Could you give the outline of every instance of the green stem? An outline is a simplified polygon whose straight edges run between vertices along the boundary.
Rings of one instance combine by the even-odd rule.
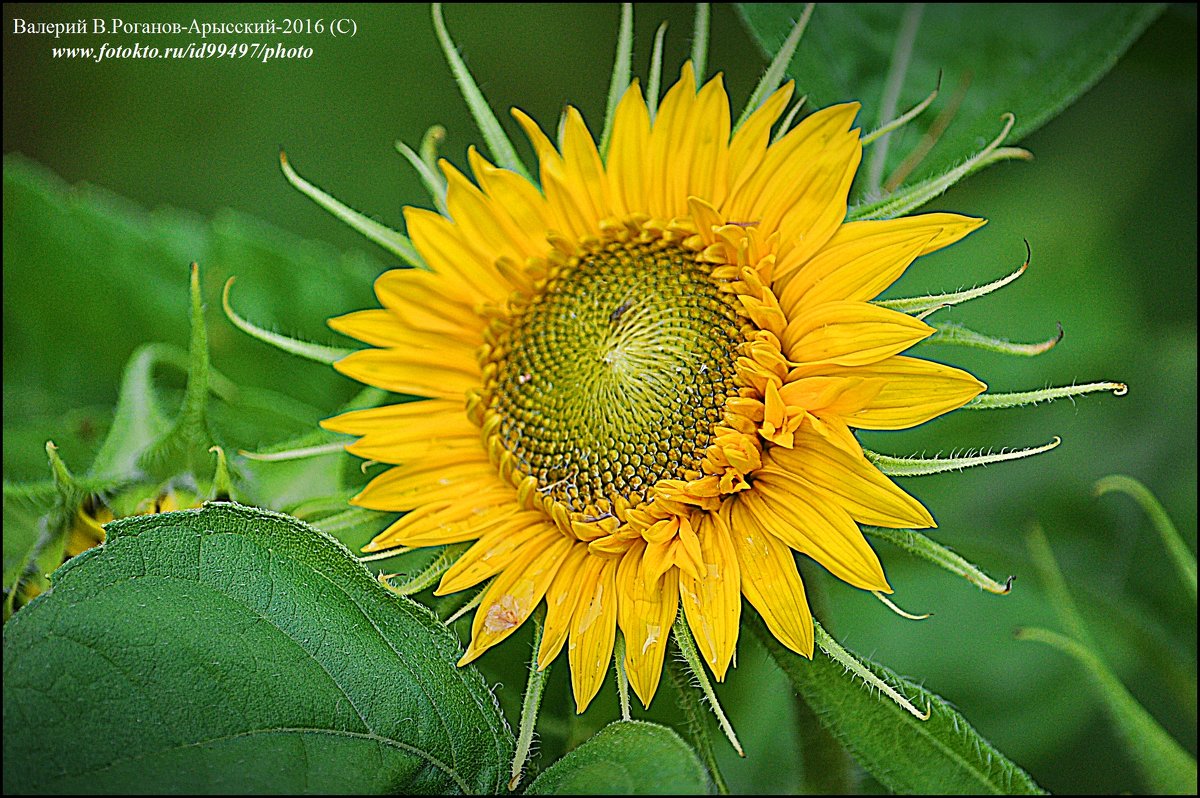
[[[615,640],[614,655],[614,662],[622,720],[627,721],[631,720],[631,714],[628,678],[624,667],[625,657],[625,642],[622,633],[618,630]]]
[[[709,42],[710,11],[708,3],[697,3],[695,9],[692,50],[691,58],[696,78],[697,86],[704,83],[707,66],[707,54]]]
[[[895,116],[900,94],[906,77],[915,41],[924,11],[924,3],[913,3],[906,7],[892,56],[881,102],[878,124],[882,126]],[[871,155],[867,170],[867,191],[873,194],[880,189],[891,137],[890,133],[882,136]]]
[[[623,3],[615,58],[610,83],[604,125],[600,141],[600,153],[606,156],[610,137],[615,118],[616,110],[626,90],[630,86],[633,45],[633,3]]]
[[[1138,480],[1125,475],[1111,475],[1098,480],[1094,489],[1097,496],[1112,492],[1124,493],[1134,499],[1148,516],[1158,532],[1167,551],[1185,584],[1189,588],[1192,602],[1197,603],[1197,564],[1196,557],[1186,545],[1174,524],[1161,504],[1150,490]]]
[[[538,653],[541,643],[545,611],[543,605],[533,614],[534,629],[529,674],[524,697],[518,738],[511,769],[511,777],[507,787],[512,792],[519,786],[532,745],[533,735],[545,685],[549,672],[549,666],[543,670],[538,669]]]
[[[722,730],[739,756],[745,758],[745,753],[717,698],[715,691],[708,677],[694,640],[682,613],[677,616],[674,628],[674,637],[686,662],[709,704]]]
[[[1034,563],[1049,596],[1050,602],[1064,627],[1066,627],[1072,637],[1090,649],[1097,648],[1069,591],[1065,578],[1056,561],[1047,539],[1040,525],[1034,524],[1027,535],[1027,545]]]
[[[1025,628],[1017,631],[1018,639],[1036,641],[1053,647],[1077,660],[1092,677],[1105,699],[1108,709],[1154,794],[1195,794],[1197,789],[1197,762],[1154,719],[1129,692],[1107,666],[1090,648],[1071,638],[1045,629]]]

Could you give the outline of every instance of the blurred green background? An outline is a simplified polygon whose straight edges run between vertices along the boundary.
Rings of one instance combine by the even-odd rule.
[[[967,368],[1000,392],[1099,380],[1126,381],[1130,394],[990,413],[959,413],[905,433],[864,435],[866,446],[894,454],[1041,444],[1061,434],[1063,446],[1037,459],[904,482],[939,520],[934,536],[1000,577],[1019,576],[1010,597],[986,595],[881,543],[877,546],[901,607],[936,616],[919,624],[897,618],[870,597],[807,569],[827,589],[828,626],[846,646],[908,675],[955,703],[983,734],[1051,791],[1138,791],[1140,783],[1102,707],[1077,665],[1057,652],[1012,639],[1017,626],[1059,627],[1036,578],[1024,542],[1031,522],[1042,524],[1104,653],[1127,686],[1189,751],[1196,752],[1196,615],[1147,520],[1121,495],[1092,499],[1091,484],[1111,472],[1135,475],[1158,495],[1194,551],[1196,534],[1196,19],[1193,7],[1172,7],[1092,91],[1021,145],[1035,152],[1034,162],[1001,164],[975,176],[928,206],[986,217],[990,224],[963,243],[921,261],[892,293],[952,290],[998,278],[1020,264],[1030,241],[1033,266],[1014,286],[939,316],[1014,340],[1044,340],[1061,321],[1067,336],[1056,349],[1031,361],[931,345],[925,355]],[[477,133],[440,52],[426,6],[50,6],[10,4],[4,6],[4,148],[7,171],[36,161],[68,184],[92,184],[84,196],[130,224],[130,238],[154,237],[162,256],[148,272],[134,256],[49,200],[43,210],[13,209],[7,180],[4,215],[4,459],[6,480],[43,479],[45,440],[57,440],[68,463],[84,466],[115,399],[121,368],[139,342],[158,340],[187,345],[186,264],[198,258],[204,275],[214,365],[239,382],[279,390],[329,414],[355,387],[318,366],[276,356],[232,328],[219,312],[219,288],[248,247],[269,261],[278,248],[296,250],[311,268],[292,280],[284,257],[267,277],[239,282],[234,304],[274,328],[345,346],[324,328],[324,317],[372,305],[369,280],[394,261],[287,186],[277,166],[282,146],[300,173],[356,208],[398,226],[403,205],[430,205],[416,176],[391,145],[398,138],[415,146],[431,124],[447,127],[442,153],[461,166]],[[549,127],[567,102],[578,106],[596,130],[601,124],[619,12],[615,5],[467,5],[446,7],[446,22],[495,109],[518,105]],[[13,18],[48,21],[114,16],[137,21],[292,17],[355,19],[357,37],[296,39],[315,51],[309,60],[106,61],[100,64],[51,59],[50,46],[146,43],[149,37],[113,34],[62,39],[13,34]],[[722,762],[734,791],[792,792],[798,776],[788,687],[749,637],[721,694],[749,755],[743,762],[722,747]],[[713,6],[709,73],[721,70],[738,109],[767,63],[729,5]],[[635,73],[645,77],[654,29],[668,20],[664,83],[670,83],[690,48],[692,5],[638,4],[635,16]],[[550,683],[542,735],[544,763],[616,715],[609,688],[581,720],[568,711],[564,667]],[[513,721],[519,705],[526,648],[517,642],[485,656],[480,664]],[[20,236],[40,219],[78,226],[60,245],[24,246]],[[671,720],[673,698],[665,683],[650,716]],[[245,424],[245,447],[271,440]],[[517,126],[500,114],[517,142]]]

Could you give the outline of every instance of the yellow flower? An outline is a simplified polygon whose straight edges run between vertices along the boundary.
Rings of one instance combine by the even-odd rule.
[[[538,661],[543,669],[567,646],[575,698],[581,712],[595,695],[609,666],[618,626],[626,640],[624,665],[637,695],[648,705],[659,683],[667,639],[681,607],[701,653],[719,680],[733,657],[744,595],[782,644],[811,657],[814,628],[792,550],[811,557],[840,579],[865,590],[891,592],[882,567],[856,524],[909,528],[934,526],[931,515],[867,461],[852,429],[905,429],[962,406],[986,387],[964,371],[899,354],[934,332],[920,320],[870,303],[919,256],[949,246],[984,221],[945,213],[846,224],[848,193],[862,155],[855,103],[817,111],[771,145],[771,130],[791,97],[791,83],[776,92],[734,132],[720,76],[697,90],[689,63],[652,120],[636,82],[617,107],[609,150],[602,155],[578,111],[567,109],[559,150],[527,115],[513,110],[538,155],[541,188],[469,151],[473,181],[444,161],[447,215],[406,208],[409,235],[431,270],[394,270],[381,275],[375,286],[382,307],[332,319],[331,327],[372,345],[337,362],[339,371],[365,383],[428,400],[350,412],[325,422],[326,428],[360,437],[348,451],[392,466],[352,500],[362,507],[406,513],[365,547],[369,551],[476,541],[445,574],[436,593],[459,592],[487,580],[462,665],[511,635],[544,599],[548,611]]]

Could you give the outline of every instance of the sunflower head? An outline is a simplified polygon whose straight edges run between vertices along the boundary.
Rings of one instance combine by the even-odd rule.
[[[365,383],[427,400],[350,412],[325,422],[326,428],[359,436],[348,451],[392,466],[352,500],[363,507],[406,513],[366,546],[368,551],[475,541],[443,576],[438,594],[465,590],[486,581],[462,663],[470,662],[515,631],[544,600],[548,611],[537,662],[544,669],[567,645],[576,700],[581,712],[596,693],[608,668],[618,627],[625,640],[624,666],[636,693],[648,705],[657,688],[669,634],[681,609],[703,659],[723,679],[735,650],[743,595],[784,645],[811,657],[814,628],[793,551],[809,556],[842,580],[866,590],[891,592],[881,565],[857,526],[930,527],[931,515],[867,461],[853,430],[909,428],[963,405],[986,387],[964,371],[900,354],[934,331],[913,317],[872,303],[916,258],[957,241],[984,221],[945,213],[846,223],[848,193],[862,157],[854,103],[816,111],[771,144],[771,131],[791,98],[791,83],[776,91],[735,130],[720,76],[697,89],[689,63],[653,117],[636,81],[617,105],[609,145],[602,153],[577,110],[566,110],[557,147],[527,115],[514,110],[538,157],[537,183],[470,152],[471,179],[443,160],[446,214],[410,208],[404,213],[414,246],[429,268],[387,271],[375,284],[382,307],[333,319],[332,327],[372,345],[337,362],[338,370]]]

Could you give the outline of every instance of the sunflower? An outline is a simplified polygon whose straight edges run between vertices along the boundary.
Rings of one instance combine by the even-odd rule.
[[[327,429],[358,436],[349,452],[390,466],[351,501],[364,508],[405,513],[365,547],[370,552],[475,541],[443,576],[437,595],[465,590],[486,581],[461,665],[474,660],[518,629],[543,600],[547,608],[537,666],[545,669],[567,644],[575,701],[582,712],[598,691],[611,660],[618,627],[625,640],[624,668],[638,697],[648,706],[659,682],[669,634],[680,610],[714,676],[723,680],[734,654],[743,595],[786,647],[812,657],[813,623],[793,551],[809,556],[843,581],[867,591],[891,592],[881,564],[858,527],[932,528],[931,514],[869,463],[853,431],[906,429],[960,407],[987,387],[963,370],[900,354],[934,332],[917,318],[870,303],[920,256],[951,245],[985,221],[946,213],[846,223],[847,197],[863,152],[853,102],[816,111],[771,144],[771,131],[793,94],[790,82],[773,94],[734,132],[721,76],[698,88],[688,63],[654,116],[635,81],[617,105],[608,150],[601,152],[578,110],[566,109],[558,148],[527,114],[512,111],[537,152],[538,185],[469,151],[470,178],[444,160],[446,215],[407,207],[407,230],[429,269],[389,270],[374,285],[381,306],[332,319],[332,328],[371,345],[337,362],[338,371],[373,386],[426,399],[351,412],[323,422]]]

